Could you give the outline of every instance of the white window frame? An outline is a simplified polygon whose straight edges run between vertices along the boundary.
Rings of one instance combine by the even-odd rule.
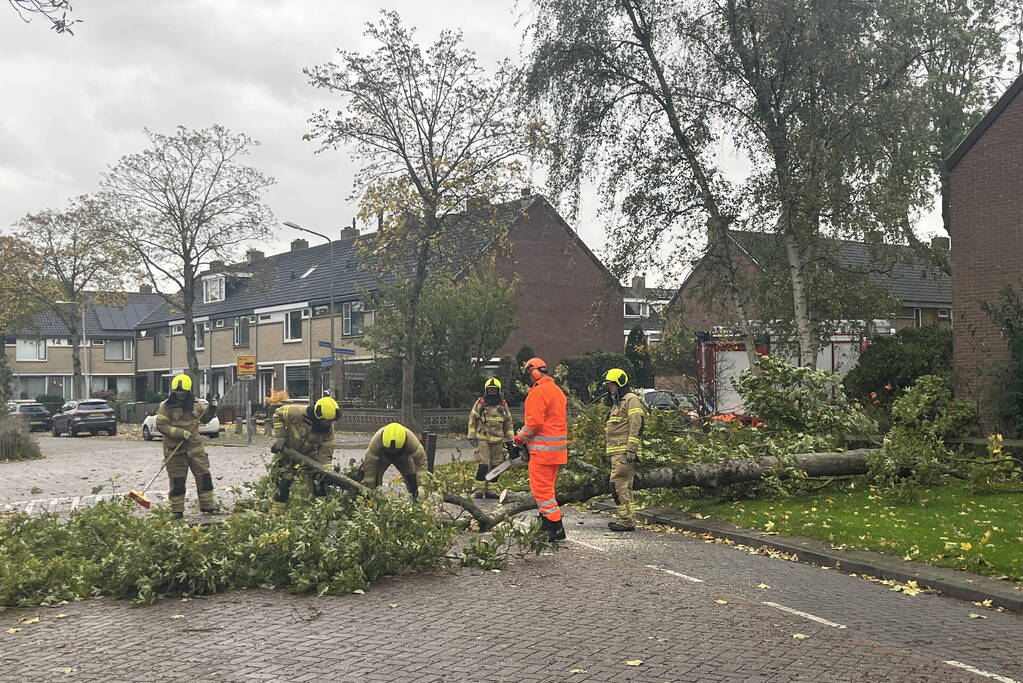
[[[206,333],[209,329],[209,325],[208,321],[203,323],[194,323],[194,346],[195,350],[205,350]],[[199,343],[199,332],[202,331],[202,344]]]
[[[183,334],[183,324],[178,324],[173,326],[172,324],[170,334],[173,335],[178,335]]]
[[[296,309],[285,313],[284,324],[284,343],[294,343],[302,341],[302,326],[301,322],[306,316],[308,309]],[[291,330],[292,316],[298,314],[299,337],[291,337]]]
[[[23,362],[45,362],[47,359],[47,345],[45,339],[24,339],[18,338],[15,343],[16,347],[15,357],[16,361]],[[22,343],[34,345],[33,358],[22,357],[20,352],[23,348]]]
[[[913,308],[914,327],[919,328],[923,327],[923,309],[919,308]]]
[[[630,301],[626,301],[623,305],[623,313],[626,318],[643,318],[648,317],[648,310],[646,302]],[[632,305],[637,306],[639,310],[639,314],[632,314],[628,312],[628,306]]]
[[[248,347],[251,341],[252,327],[252,316],[239,316],[234,319],[233,328],[233,346],[238,347]],[[238,335],[242,320],[245,321],[247,336],[245,343],[240,343],[239,340]]]
[[[132,351],[132,343],[128,340],[112,340],[104,345],[104,356],[103,360],[106,362],[120,362],[133,360]],[[117,346],[117,345],[121,345],[121,353],[122,357],[118,359],[112,359],[107,357],[108,350]]]
[[[161,329],[156,328],[152,336],[154,342],[153,347],[153,356],[166,355],[169,343],[170,343],[170,329],[166,328]],[[158,349],[159,341],[162,337],[163,349],[161,350]]]
[[[942,319],[950,319],[951,315],[950,313],[950,309],[946,308],[937,308],[937,318]]]
[[[226,292],[225,279],[222,275],[218,277],[212,277],[203,280],[202,284],[203,288],[203,302],[208,304],[224,301]]]
[[[225,320],[223,319],[217,319],[215,323],[215,328],[219,329],[225,327]]]

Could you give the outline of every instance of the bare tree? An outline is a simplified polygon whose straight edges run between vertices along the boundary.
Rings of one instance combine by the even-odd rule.
[[[63,211],[46,210],[28,215],[18,223],[19,235],[32,249],[28,256],[11,264],[20,296],[38,310],[47,310],[65,325],[71,336],[74,396],[83,398],[89,396],[82,372],[81,353],[82,326],[86,305],[98,303],[119,304],[117,293],[133,275],[131,254],[127,248],[111,239],[104,220],[104,207],[100,201],[90,196],[79,196]]]
[[[112,236],[124,243],[136,257],[157,292],[171,284],[175,291],[162,295],[169,304],[183,315],[189,374],[197,375],[199,368],[195,348],[194,303],[200,293],[199,267],[212,260],[230,260],[243,243],[269,235],[272,215],[262,196],[275,181],[256,169],[241,163],[256,142],[244,134],[234,134],[219,124],[199,131],[179,127],[172,137],[145,130],[151,148],[122,158],[104,176],[102,187]]]
[[[321,110],[310,118],[311,131],[306,137],[320,142],[320,150],[343,148],[364,163],[355,180],[364,217],[380,219],[380,227],[371,243],[372,258],[380,274],[402,286],[407,300],[402,361],[402,421],[413,426],[414,372],[417,361],[416,325],[424,286],[430,275],[430,264],[445,246],[452,247],[450,215],[462,211],[466,201],[482,197],[491,200],[510,194],[521,176],[522,164],[517,161],[526,148],[521,110],[515,103],[519,73],[505,62],[488,78],[472,53],[463,46],[460,32],[443,31],[434,43],[424,48],[415,40],[414,29],[406,28],[397,13],[384,11],[379,22],[368,25],[365,35],[377,46],[370,52],[339,51],[339,61],[306,69],[311,84],[341,97],[338,111]]]
[[[68,13],[72,11],[70,0],[7,0],[10,5],[25,23],[30,23],[34,15],[43,16],[50,24],[50,28],[59,34],[75,35],[70,27],[82,20],[68,19]]]

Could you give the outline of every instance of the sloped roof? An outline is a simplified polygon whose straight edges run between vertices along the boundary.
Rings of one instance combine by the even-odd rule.
[[[133,293],[112,293],[110,297],[123,298],[124,303],[119,305],[98,305],[91,303],[86,304],[84,331],[86,338],[105,339],[129,339],[133,337],[134,326],[165,301],[159,294]],[[71,333],[61,317],[51,310],[37,312],[33,317],[33,324],[18,332],[24,336],[55,338],[69,337]],[[68,303],[69,315],[80,315],[79,305]]]
[[[820,241],[821,257],[842,269],[865,274],[869,282],[889,293],[904,304],[927,304],[937,306],[950,306],[952,301],[952,278],[934,264],[928,261],[912,247],[907,245],[875,245],[849,240],[825,239]],[[733,240],[759,264],[766,254],[778,253],[780,236],[773,233],[742,231],[730,231]]]
[[[1023,89],[1023,75],[1022,73],[1007,89],[980,121],[972,129],[945,161],[946,170],[951,171],[981,137],[1013,100]]]
[[[253,263],[236,264],[225,269],[225,274],[242,272],[252,274],[237,284],[237,289],[227,295],[223,301],[206,304],[201,301],[200,292],[192,312],[197,318],[249,314],[255,309],[301,302],[325,303],[329,298],[331,286],[330,244],[321,244],[302,249],[268,256]],[[456,279],[491,247],[501,229],[510,229],[518,218],[536,202],[545,200],[537,194],[526,197],[489,206],[481,211],[451,214],[444,220],[449,221],[450,246],[439,250],[431,258],[431,269],[435,272],[445,272]],[[336,301],[357,300],[364,291],[374,292],[379,286],[379,274],[371,272],[359,261],[358,248],[368,235],[352,241],[334,241],[334,295]],[[183,313],[165,302],[138,323],[138,327],[156,327],[181,318]],[[585,246],[569,228],[570,233],[606,272],[606,268]],[[407,266],[410,275],[415,264],[410,260]]]
[[[632,287],[623,285],[623,296],[626,298],[632,298],[643,299],[647,301],[670,300],[676,290],[669,288],[645,287],[638,291]]]

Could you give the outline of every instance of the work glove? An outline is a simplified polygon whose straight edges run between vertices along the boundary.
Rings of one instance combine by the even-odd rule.
[[[285,445],[285,439],[281,438],[275,440],[270,449],[272,453],[280,453],[284,449]]]
[[[638,456],[636,452],[626,452],[624,459],[625,463],[630,464],[635,464],[638,460]]]
[[[510,440],[504,442],[504,446],[506,450],[506,451],[510,452],[514,446],[514,441]]]
[[[473,437],[469,439],[469,441],[470,445],[474,448],[478,447],[479,442],[478,438],[474,437]]]
[[[513,445],[520,447],[524,447],[527,442],[518,435],[517,434],[513,439]]]

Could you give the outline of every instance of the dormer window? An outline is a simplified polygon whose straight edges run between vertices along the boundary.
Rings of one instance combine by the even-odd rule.
[[[223,301],[225,297],[225,277],[219,276],[203,280],[203,303],[211,303]]]

